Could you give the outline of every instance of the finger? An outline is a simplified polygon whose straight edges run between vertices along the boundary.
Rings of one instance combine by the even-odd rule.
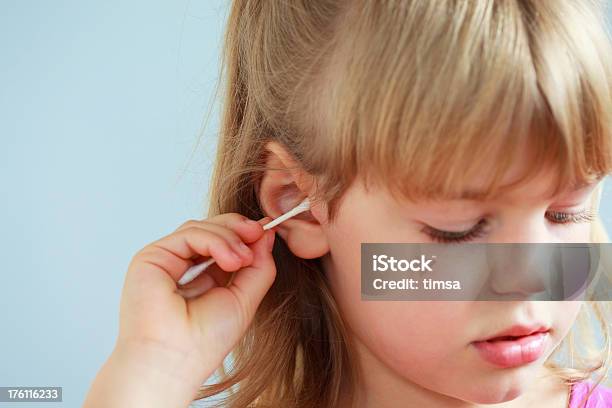
[[[276,275],[276,268],[268,241],[274,238],[275,233],[273,229],[264,233],[261,239],[251,246],[254,253],[254,259],[252,264],[241,269],[232,275],[233,279],[226,288],[232,296],[227,297],[225,291],[210,290],[197,298],[189,299],[188,307],[196,322],[207,320],[213,315],[223,320],[228,330],[235,321],[238,325],[237,333],[241,333],[251,322],[257,308],[272,284]],[[232,318],[222,317],[225,313],[230,313]],[[226,339],[231,339],[230,335],[225,335]],[[205,343],[210,346],[209,342]]]
[[[240,244],[243,243],[250,249],[249,244],[259,240],[262,236],[264,232],[263,226],[273,220],[271,217],[267,216],[257,221],[249,219],[238,214],[239,217],[229,217],[225,219],[225,221],[220,220],[218,225],[217,221],[211,222],[197,223],[193,226],[200,226],[204,228],[210,229],[226,236],[232,245],[239,251],[243,251]],[[248,255],[252,255],[252,253],[249,249]],[[253,230],[257,231],[253,236]],[[245,225],[247,229],[245,233]],[[221,214],[225,215],[229,214]]]
[[[213,263],[201,274],[187,284],[178,286],[179,293],[184,294],[194,294],[188,297],[198,296],[201,294],[214,287],[226,287],[231,278],[231,274],[223,270],[215,263]]]
[[[134,263],[151,265],[156,266],[163,270],[176,282],[194,262],[190,259],[198,255],[214,258],[219,267],[226,271],[237,271],[243,264],[243,259],[233,251],[230,245],[223,237],[212,231],[196,227],[190,227],[174,233],[152,243],[139,252],[134,258]]]
[[[199,279],[204,274],[210,275],[213,278],[215,285],[211,287],[226,287],[232,276],[225,271],[219,268],[216,264],[211,264],[202,274],[195,278],[193,282]],[[253,260],[254,255],[251,248],[253,245],[249,245],[249,249],[251,252],[250,258],[247,263],[243,264],[243,266],[247,266],[251,264]],[[261,221],[257,221],[263,225],[271,221],[271,217],[264,217]],[[202,256],[195,261],[194,264],[198,264],[205,261],[208,258]],[[183,286],[184,287],[190,287],[191,282]],[[205,292],[202,291],[198,291],[196,296]],[[187,293],[197,293],[191,290]],[[266,239],[263,235],[260,239]],[[196,283],[194,285],[199,287],[200,285]]]
[[[225,213],[203,220],[190,220],[181,225],[176,231],[190,227],[204,227],[211,224],[224,226],[235,232],[239,236],[241,241],[247,243],[251,243],[259,239],[263,233],[263,229],[261,223],[255,220],[252,220],[238,213]]]
[[[197,297],[211,289],[215,287],[221,286],[213,277],[208,270],[200,275],[192,281],[185,285],[177,287],[177,292],[187,299]],[[226,272],[224,276],[229,276]]]
[[[221,225],[209,222],[204,222],[195,228],[202,228],[216,233],[224,238],[230,245],[234,251],[242,257],[245,265],[249,264],[252,260],[253,254],[251,250],[245,242],[243,242],[242,237],[235,231],[231,228],[241,229],[239,226],[245,224],[242,222],[237,222],[238,226],[231,223],[229,227],[225,225]],[[250,228],[250,233],[252,233],[253,228]]]
[[[253,244],[252,248],[254,253],[254,258],[252,263],[236,272],[231,283],[228,287],[239,298],[247,316],[248,322],[253,316],[256,309],[272,285],[276,275],[276,266],[271,252],[275,239],[276,231],[272,229],[266,232],[261,240]]]
[[[238,213],[226,213],[201,221],[195,220],[189,220],[179,227],[176,231],[191,227],[198,227],[214,231],[223,236],[228,240],[234,249],[242,258],[244,262],[243,265],[248,265],[252,260],[252,253],[247,244],[258,240],[264,232],[261,221],[252,220]],[[198,260],[193,263],[197,264],[201,262],[202,257],[198,255]],[[269,218],[265,216],[264,220]]]

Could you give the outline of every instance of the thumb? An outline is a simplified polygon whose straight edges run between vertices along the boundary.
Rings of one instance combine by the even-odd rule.
[[[272,249],[275,241],[276,229],[265,230],[260,238],[249,246],[253,253],[253,260],[250,265],[234,272],[233,278],[229,285],[222,287],[215,287],[198,298],[188,300],[188,308],[193,313],[194,321],[199,332],[199,348],[203,351],[211,367],[218,367],[223,364],[224,359],[244,334],[250,324],[261,301],[273,283],[276,275],[276,265],[272,255]],[[267,220],[263,219],[261,223]]]
[[[206,327],[214,327],[214,331],[223,341],[221,347],[229,347],[242,333],[251,322],[259,305],[275,279],[276,273],[276,266],[271,252],[275,237],[275,228],[265,231],[260,238],[249,246],[254,254],[251,264],[235,272],[229,285],[211,289],[199,297],[188,300],[188,306],[200,329],[204,329],[205,339],[214,334],[206,329]],[[205,347],[211,347],[211,343],[204,340]]]
[[[254,316],[255,310],[262,300],[265,295],[272,285],[276,275],[276,265],[271,252],[276,238],[276,232],[274,227],[269,230],[265,231],[262,237],[251,246],[253,253],[253,262],[248,266],[236,272],[228,289],[237,289],[236,296],[243,296],[243,305],[249,305],[248,309]]]

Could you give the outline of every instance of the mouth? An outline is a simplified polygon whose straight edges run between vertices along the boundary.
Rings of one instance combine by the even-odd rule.
[[[498,367],[508,368],[520,366],[527,364],[539,359],[543,354],[546,348],[547,341],[550,336],[550,328],[543,325],[532,326],[516,325],[508,329],[486,339],[475,341],[471,343],[476,349],[484,360]]]

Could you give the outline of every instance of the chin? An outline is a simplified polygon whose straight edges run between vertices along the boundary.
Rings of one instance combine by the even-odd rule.
[[[525,377],[521,378],[510,375],[508,379],[498,375],[491,375],[491,378],[486,378],[481,381],[474,381],[465,386],[464,390],[460,399],[470,402],[480,404],[493,404],[507,402],[517,398],[527,391],[529,383],[529,379]]]
[[[497,390],[480,390],[475,394],[464,400],[474,403],[479,404],[494,404],[506,402],[513,400],[523,394],[523,390],[512,388],[511,389]]]

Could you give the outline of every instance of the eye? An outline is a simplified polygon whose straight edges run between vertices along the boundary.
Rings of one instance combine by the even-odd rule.
[[[558,224],[578,223],[594,221],[596,216],[595,212],[589,209],[585,209],[575,213],[566,212],[562,212],[550,210],[546,211],[545,216],[552,222]]]
[[[487,219],[482,219],[470,229],[465,231],[449,231],[439,230],[429,226],[425,226],[421,231],[428,235],[433,241],[441,243],[456,243],[470,241],[483,235],[485,227],[487,224]]]
[[[470,241],[484,235],[487,223],[487,219],[481,219],[478,223],[468,230],[462,231],[448,231],[436,229],[430,226],[425,226],[421,231],[429,236],[433,241],[443,243],[456,243]],[[545,217],[555,224],[564,224],[590,222],[594,221],[596,217],[596,213],[588,208],[578,212],[565,212],[549,210],[545,212]]]

